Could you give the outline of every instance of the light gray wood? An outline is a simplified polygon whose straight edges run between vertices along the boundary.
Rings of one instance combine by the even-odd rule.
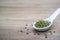
[[[50,16],[56,9],[60,7],[60,0],[0,0],[0,40],[60,40],[60,15],[58,15],[54,22],[54,25],[53,23],[52,27],[49,31],[45,32],[40,32],[40,35],[36,35],[38,34],[34,35],[34,34],[31,24],[35,21],[37,20],[46,18]],[[30,30],[28,31],[26,29],[23,29],[27,26],[25,25],[28,24],[27,28]],[[45,33],[47,33],[48,38],[45,38]],[[23,30],[23,32],[20,32],[20,30]],[[53,33],[48,32],[51,30],[52,32]],[[29,34],[27,35],[26,33],[28,32]],[[54,32],[55,30],[55,34]],[[31,32],[32,33],[30,33],[30,32]]]

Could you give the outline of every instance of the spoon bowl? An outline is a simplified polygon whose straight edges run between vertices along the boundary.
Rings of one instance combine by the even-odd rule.
[[[50,25],[46,26],[48,27],[38,28],[35,26],[36,22],[33,23],[33,28],[38,31],[45,31],[49,29],[50,29],[50,28],[52,24],[52,22],[48,20],[44,20],[44,21],[48,21],[51,22]]]
[[[35,26],[36,22],[33,23],[33,28],[38,31],[45,31],[49,29],[50,29],[50,28],[53,23],[53,22],[57,16],[59,13],[60,15],[60,8],[58,8],[51,16],[46,19],[42,19],[45,21],[47,21],[51,22],[47,27],[39,28],[38,28]]]

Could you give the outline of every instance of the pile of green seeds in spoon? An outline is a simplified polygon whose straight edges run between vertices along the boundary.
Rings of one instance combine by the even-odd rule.
[[[38,20],[40,21],[37,21],[35,25],[37,28],[41,28],[49,26],[51,22],[42,20]]]

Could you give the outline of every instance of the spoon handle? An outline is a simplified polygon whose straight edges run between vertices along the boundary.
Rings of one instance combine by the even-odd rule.
[[[47,19],[50,20],[52,23],[54,20],[58,15],[59,13],[60,15],[60,8],[59,8]]]

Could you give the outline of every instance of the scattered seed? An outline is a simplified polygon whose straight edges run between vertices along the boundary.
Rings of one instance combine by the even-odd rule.
[[[52,31],[49,31],[51,35],[52,35]]]
[[[33,34],[36,35],[36,33]]]
[[[37,35],[40,35],[40,33],[37,33]]]
[[[25,33],[28,35],[30,33]]]
[[[27,29],[27,27],[24,28]]]
[[[52,32],[55,33],[55,31]]]
[[[47,34],[45,32],[44,36],[45,34],[45,38],[47,38]]]
[[[27,31],[29,30],[28,28]]]
[[[28,24],[25,25],[28,26]]]
[[[23,32],[21,29],[20,32]]]

